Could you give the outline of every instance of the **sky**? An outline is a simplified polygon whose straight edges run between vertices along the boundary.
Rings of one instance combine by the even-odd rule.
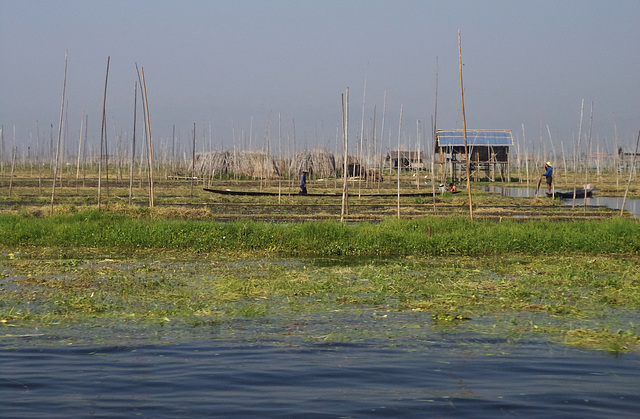
[[[413,148],[418,136],[430,147],[433,122],[440,129],[462,128],[458,39],[460,30],[466,125],[468,129],[512,129],[519,150],[558,154],[575,150],[579,131],[584,148],[590,132],[593,151],[615,152],[616,145],[634,146],[640,125],[640,0],[441,1],[423,0],[219,0],[215,1],[115,0],[0,0],[0,121],[6,146],[38,150],[58,135],[66,53],[67,71],[65,98],[65,144],[78,144],[83,112],[87,119],[87,142],[89,149],[99,146],[107,62],[109,66],[106,108],[107,141],[131,142],[137,65],[144,71],[154,151],[176,141],[182,153],[189,153],[196,124],[196,150],[270,147],[272,151],[311,148],[335,150],[342,116],[342,97],[349,88],[349,150],[362,139],[369,143],[375,120],[376,140],[384,152],[401,146]],[[141,97],[137,91],[137,136],[143,131]]]

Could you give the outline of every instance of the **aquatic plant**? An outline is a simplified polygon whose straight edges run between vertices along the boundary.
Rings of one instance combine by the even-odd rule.
[[[627,219],[561,222],[545,221],[504,222],[470,221],[462,217],[403,220],[387,219],[378,224],[364,223],[347,225],[331,221],[285,224],[238,221],[226,223],[211,221],[190,221],[170,219],[134,218],[119,214],[89,210],[43,218],[0,214],[0,246],[7,248],[26,246],[91,247],[116,248],[132,250],[142,248],[175,249],[198,252],[232,251],[305,256],[382,255],[487,255],[511,252],[533,253],[640,254],[640,223]]]

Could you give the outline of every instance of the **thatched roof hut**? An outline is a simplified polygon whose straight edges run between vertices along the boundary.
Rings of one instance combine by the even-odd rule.
[[[277,177],[279,174],[275,161],[272,156],[264,152],[256,151],[223,150],[196,154],[195,170],[195,174],[201,176],[213,174],[242,174],[256,178],[270,178]]]
[[[319,177],[327,177],[336,176],[336,160],[334,155],[330,151],[319,149],[315,149],[307,151],[301,151],[296,153],[290,165],[290,173],[297,174],[304,170],[308,170],[310,174]]]
[[[315,150],[297,152],[294,157],[284,157],[277,161],[273,155],[259,151],[245,151],[233,150],[215,151],[196,154],[195,175],[200,176],[215,174],[241,174],[255,178],[274,178],[287,172],[296,175],[305,170],[317,177],[327,177],[336,176],[336,163],[335,156],[326,150],[314,149]]]

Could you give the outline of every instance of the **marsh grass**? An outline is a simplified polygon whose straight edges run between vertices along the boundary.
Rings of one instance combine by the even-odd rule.
[[[91,248],[114,249],[130,252],[140,249],[173,249],[193,253],[221,252],[308,256],[384,256],[493,255],[513,252],[539,254],[551,253],[620,254],[638,255],[640,251],[640,223],[634,220],[618,219],[595,221],[556,222],[551,221],[503,222],[478,221],[472,222],[465,218],[424,218],[412,220],[388,219],[376,224],[363,223],[346,225],[331,221],[284,224],[239,221],[226,223],[141,217],[137,218],[119,214],[89,210],[43,218],[0,213],[0,245],[10,252],[26,247]]]
[[[159,326],[208,327],[225,322],[237,322],[241,319],[273,319],[317,313],[368,313],[381,325],[380,334],[393,335],[405,328],[435,327],[454,332],[472,332],[516,336],[541,333],[558,342],[620,352],[640,349],[640,342],[634,325],[640,305],[640,263],[637,258],[612,255],[535,256],[519,254],[482,257],[428,258],[407,257],[386,259],[366,258],[352,260],[276,259],[226,259],[207,254],[200,260],[150,262],[130,259],[78,260],[31,260],[20,256],[1,261],[0,327],[7,331],[91,321],[154,325]],[[385,318],[395,313],[411,313],[417,317],[410,323],[385,325]],[[349,335],[340,333],[340,339],[347,339]]]

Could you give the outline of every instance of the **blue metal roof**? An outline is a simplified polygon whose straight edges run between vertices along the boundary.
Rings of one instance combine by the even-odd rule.
[[[468,146],[473,146],[477,145],[482,146],[513,146],[513,139],[511,130],[467,130],[467,142]],[[436,146],[446,147],[457,146],[464,146],[464,131],[460,129],[458,130],[438,130],[436,133]]]

